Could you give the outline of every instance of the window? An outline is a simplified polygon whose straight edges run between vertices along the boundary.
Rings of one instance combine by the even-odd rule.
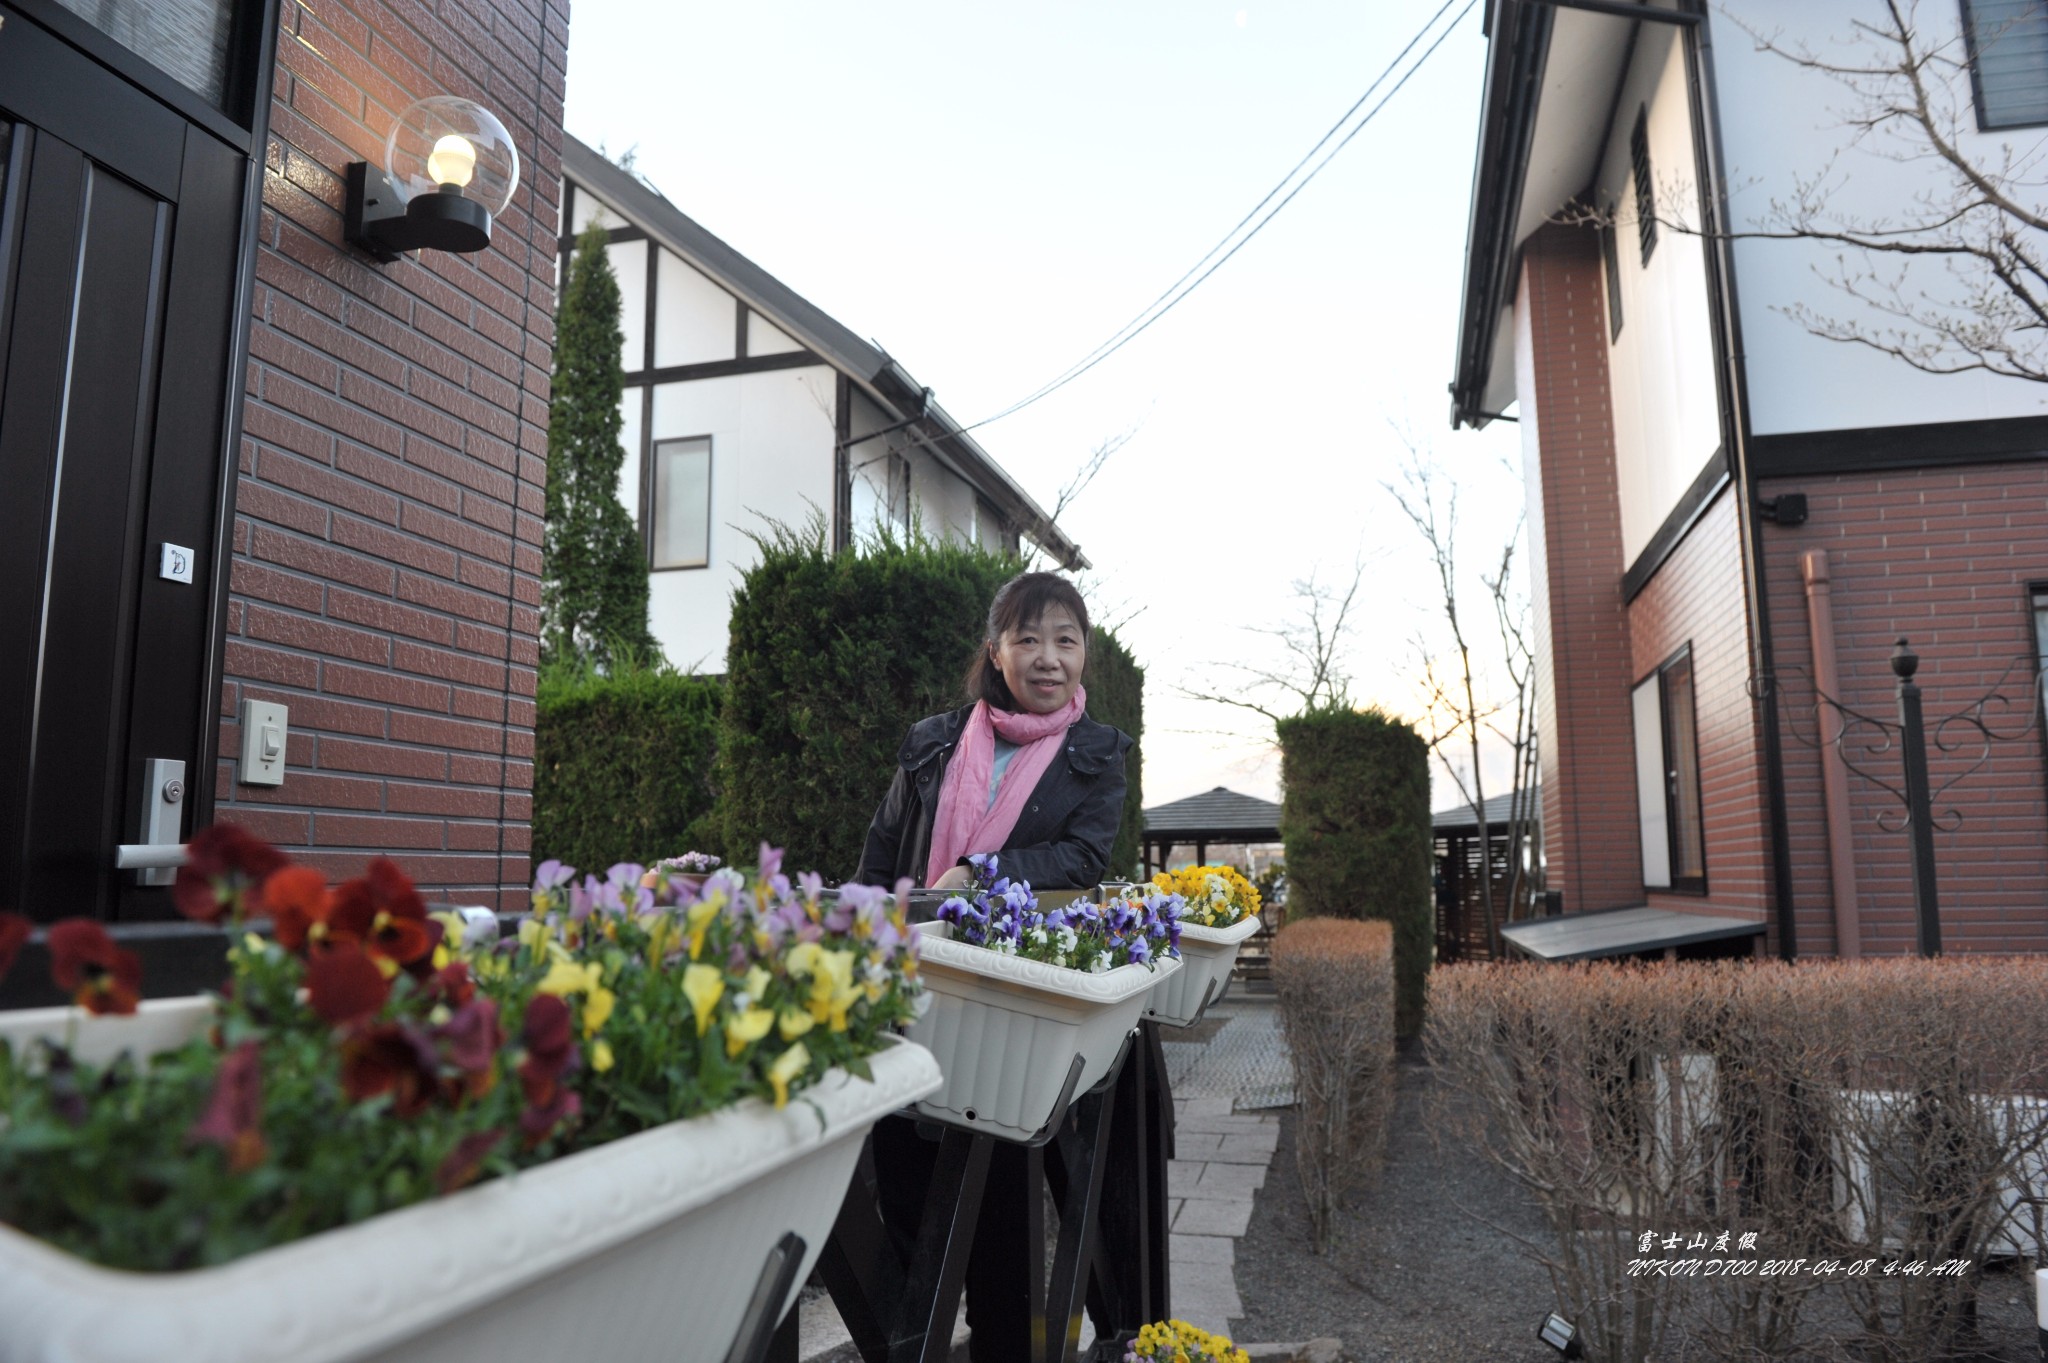
[[[229,45],[236,12],[233,0],[57,0],[62,5],[129,50],[145,58],[215,105],[225,101],[230,61]]]
[[[1984,130],[2048,124],[2048,0],[1963,0],[1962,10],[1979,126]]]
[[[651,537],[652,569],[707,567],[710,520],[711,443],[708,437],[658,441],[654,447],[653,511]]]
[[[1705,893],[1704,844],[1693,677],[1689,645],[1633,690],[1632,703],[1644,879],[1645,887]]]
[[[1610,326],[1610,344],[1619,339],[1623,324],[1623,311],[1617,241],[1618,226],[1611,222],[1601,229],[1601,235]]]
[[[1643,264],[1648,265],[1656,244],[1656,204],[1654,178],[1651,164],[1647,132],[1647,108],[1640,107],[1631,137],[1632,174],[1641,258]]]
[[[2040,699],[2044,707],[2044,720],[2048,720],[2048,680],[2044,680],[2044,669],[2048,669],[2048,584],[2037,584],[2032,588],[2031,599],[2036,649],[2036,684],[2040,691]],[[2044,732],[2048,732],[2048,723],[2044,723]]]

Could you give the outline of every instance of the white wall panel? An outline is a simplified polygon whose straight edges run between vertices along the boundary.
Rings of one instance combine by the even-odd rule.
[[[1855,97],[1839,85],[1764,51],[1731,18],[1848,61],[1872,51],[1849,43],[1856,22],[1874,17],[1868,0],[1729,0],[1726,13],[1709,6],[1732,225],[1737,232],[1764,227],[1771,200],[1790,197],[1796,179],[1818,174],[1834,159],[1829,208],[1868,217],[1907,214],[1917,192],[1944,194],[1940,169],[1929,160],[1890,160],[1882,139],[1851,147],[1842,122]],[[1739,240],[1733,244],[1752,427],[1759,434],[2048,415],[2048,386],[1981,374],[1929,375],[1870,348],[1816,338],[1782,309],[1801,302],[1823,315],[1881,323],[1881,319],[1825,282],[1838,248],[1822,242]],[[1955,88],[1962,151],[1980,158],[1996,158],[2006,142],[2020,155],[2039,146],[2041,128],[1977,133],[1966,74]],[[1915,11],[1924,38],[1961,56],[1958,0],[1930,0]],[[1906,264],[1905,290],[1954,298],[1956,288],[1939,261]]]
[[[1685,63],[1676,28],[1645,24],[1616,114],[1597,183],[1602,202],[1618,211],[1616,247],[1625,323],[1609,354],[1624,561],[1634,561],[1720,443],[1710,298],[1702,239],[1677,228],[1700,223]],[[1641,258],[1631,167],[1631,138],[1639,110],[1645,110],[1658,224],[1656,243],[1647,266]]]
[[[572,208],[572,233],[580,234],[594,221],[608,229],[623,228],[629,224],[601,200],[579,184],[575,190]]]
[[[772,520],[803,528],[815,512],[831,514],[834,372],[823,366],[666,384],[655,388],[652,439],[707,435],[712,439],[710,563],[707,567],[656,572],[650,576],[650,623],[668,659],[685,670],[723,672],[725,665],[731,593],[758,555],[747,533],[764,531]]]
[[[607,253],[619,285],[621,301],[622,366],[628,374],[645,368],[647,256],[647,243],[643,241],[627,241],[609,244]]]
[[[795,352],[803,348],[800,343],[758,314],[750,311],[748,315],[748,356],[761,356]]]
[[[736,301],[732,295],[668,250],[659,250],[655,332],[655,365],[662,368],[735,358],[737,326]]]
[[[622,419],[621,442],[624,454],[621,470],[619,495],[622,504],[637,526],[641,513],[640,473],[641,469],[641,444],[644,388],[637,386],[629,386],[624,389],[621,403]]]

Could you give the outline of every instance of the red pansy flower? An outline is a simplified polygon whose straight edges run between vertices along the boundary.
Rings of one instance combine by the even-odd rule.
[[[430,1003],[444,1003],[453,1008],[460,1008],[468,1004],[475,997],[475,985],[466,961],[456,960],[428,976],[424,986],[424,997]]]
[[[477,999],[458,1009],[446,1023],[434,1029],[432,1036],[443,1062],[461,1072],[459,1077],[450,1080],[443,1086],[451,1104],[465,1097],[476,1098],[487,1094],[495,1084],[495,1063],[503,1037],[498,1021],[497,1006],[491,999]]]
[[[241,917],[260,915],[264,911],[260,888],[273,873],[287,864],[288,858],[267,843],[233,824],[217,824],[197,832],[187,845],[187,863],[178,870],[173,890],[174,905],[187,917],[202,922],[216,922],[228,914]]]
[[[387,1093],[393,1095],[393,1112],[400,1117],[412,1117],[430,1106],[438,1090],[437,1062],[431,1040],[414,1030],[393,1023],[357,1030],[342,1046],[342,1080],[345,1093],[354,1102]]]
[[[436,1172],[437,1189],[443,1196],[471,1182],[479,1171],[483,1161],[503,1140],[505,1132],[499,1128],[473,1134],[464,1138],[442,1162]]]
[[[25,916],[10,912],[0,912],[0,979],[4,979],[22,947],[32,934],[33,926]]]
[[[389,996],[390,983],[376,963],[351,941],[312,955],[308,963],[306,977],[310,1005],[318,1016],[333,1026],[347,1025],[374,1014]]]
[[[573,1120],[580,1112],[580,1097],[567,1086],[557,1085],[547,1103],[528,1107],[522,1111],[519,1121],[521,1131],[529,1148],[539,1145],[564,1124]]]
[[[133,952],[119,948],[99,924],[85,919],[69,919],[50,927],[46,940],[51,956],[51,976],[59,988],[71,993],[75,1003],[95,1014],[134,1014],[140,996],[141,962]]]
[[[230,1170],[239,1173],[253,1168],[267,1157],[267,1145],[259,1128],[262,1110],[260,1046],[255,1040],[243,1042],[223,1059],[206,1111],[188,1132],[188,1140],[218,1145],[227,1153]]]
[[[527,1053],[518,1070],[527,1105],[519,1122],[528,1147],[536,1145],[581,1110],[578,1096],[558,1080],[577,1065],[579,1054],[573,1039],[572,1017],[566,1001],[553,995],[538,995],[528,1004],[522,1039]]]
[[[273,917],[276,941],[288,951],[304,954],[315,948],[331,945],[335,940],[328,926],[335,901],[322,874],[311,867],[288,865],[272,873],[261,886],[261,899]]]
[[[404,967],[428,956],[439,937],[427,916],[423,900],[404,873],[389,858],[372,858],[365,876],[349,880],[337,888],[327,921],[330,932],[348,935],[361,942],[365,951]]]

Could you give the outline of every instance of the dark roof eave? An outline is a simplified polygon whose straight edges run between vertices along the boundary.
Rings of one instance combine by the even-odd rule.
[[[1495,414],[1485,410],[1483,395],[1488,384],[1500,318],[1514,281],[1515,232],[1528,165],[1538,101],[1554,16],[1550,5],[1519,0],[1498,0],[1491,15],[1487,73],[1473,183],[1455,379],[1452,384],[1452,425],[1482,425]]]

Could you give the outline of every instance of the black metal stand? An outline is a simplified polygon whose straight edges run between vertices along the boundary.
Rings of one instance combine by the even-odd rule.
[[[1078,1061],[1053,1116],[1034,1140],[1019,1142],[950,1127],[944,1129],[923,1204],[919,1233],[906,1258],[881,1219],[871,1138],[817,1267],[865,1363],[939,1363],[948,1357],[968,1263],[998,1145],[1024,1165],[1022,1204],[1008,1209],[1026,1243],[1026,1286],[1031,1307],[1031,1363],[1070,1363],[1077,1358],[1084,1303],[1105,1339],[1124,1339],[1144,1323],[1164,1317],[1168,1302],[1166,1162],[1172,1156],[1172,1106],[1156,1024],[1145,1023],[1130,1035],[1104,1080],[1071,1100]],[[1049,1184],[1059,1207],[1059,1232],[1049,1276],[1044,1265],[1045,1223],[1040,1189]],[[1105,1186],[1131,1189],[1131,1195],[1104,1199]],[[793,1312],[783,1331],[795,1350]],[[1124,1252],[1101,1253],[1104,1242]],[[1131,1135],[1113,1142],[1112,1131]]]
[[[794,1363],[796,1311],[786,1313],[791,1328],[786,1332],[777,1327],[777,1315],[783,1301],[788,1298],[806,1249],[803,1238],[786,1231],[769,1251],[733,1343],[727,1355],[726,1363],[781,1363],[775,1357],[775,1348],[785,1332],[789,1334],[789,1360]]]

